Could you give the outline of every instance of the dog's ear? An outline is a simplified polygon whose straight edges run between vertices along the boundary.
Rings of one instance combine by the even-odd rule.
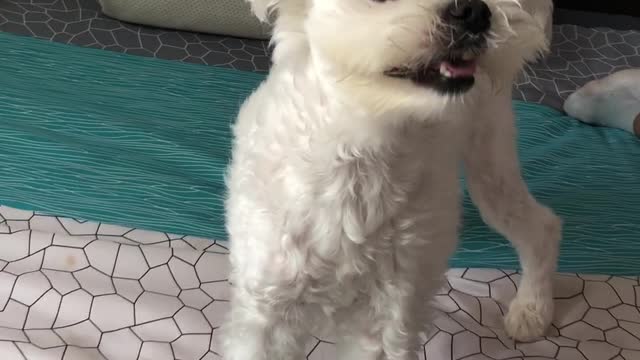
[[[261,21],[272,25],[272,44],[275,46],[272,58],[274,64],[286,61],[295,54],[294,58],[300,58],[300,55],[305,52],[307,45],[304,23],[311,0],[248,0],[254,13]]]
[[[545,32],[545,35],[549,44],[551,43],[552,31],[552,25],[554,6],[552,0],[522,0],[521,4],[524,9],[531,14],[531,15]]]

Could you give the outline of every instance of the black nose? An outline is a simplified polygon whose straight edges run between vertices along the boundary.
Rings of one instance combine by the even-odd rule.
[[[446,13],[450,21],[455,24],[462,27],[467,31],[475,34],[479,34],[488,31],[491,25],[491,10],[483,0],[454,0],[448,7]]]

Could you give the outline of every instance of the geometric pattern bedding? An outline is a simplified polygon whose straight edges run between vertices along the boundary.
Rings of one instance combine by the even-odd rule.
[[[265,72],[269,66],[268,47],[265,41],[251,40],[146,27],[121,22],[102,15],[97,0],[50,0],[46,1],[4,0],[0,2],[0,31],[8,32],[60,42],[126,53],[243,70]],[[632,67],[640,67],[640,31],[621,31],[602,28],[594,29],[571,25],[555,25],[551,53],[547,60],[528,66],[524,75],[516,87],[516,98],[561,109],[563,101],[570,93],[587,82],[615,71]]]
[[[604,77],[609,74],[625,69],[640,67],[640,31],[628,30],[623,31],[606,28],[600,28],[594,29],[571,25],[556,25],[553,31],[553,39],[550,53],[544,60],[528,65],[515,87],[515,98],[529,102],[542,104],[561,110],[565,99],[576,90],[592,80]]]
[[[0,355],[8,360],[219,360],[217,338],[218,328],[227,314],[229,294],[227,248],[210,240],[101,224],[0,207]],[[435,299],[436,318],[424,337],[420,359],[432,360],[547,359],[572,360],[640,360],[640,286],[638,277],[589,276],[559,273],[555,278],[556,316],[548,336],[529,343],[515,343],[506,337],[501,324],[502,315],[515,292],[519,277],[518,272],[486,269],[452,269],[447,275],[447,284]],[[325,339],[309,339],[307,360],[329,360],[335,357],[331,338]]]

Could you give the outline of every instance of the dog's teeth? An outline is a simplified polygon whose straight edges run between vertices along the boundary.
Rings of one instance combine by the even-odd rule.
[[[439,70],[441,75],[445,76],[443,77],[451,78],[452,76],[451,72],[448,70],[444,64],[441,64]]]

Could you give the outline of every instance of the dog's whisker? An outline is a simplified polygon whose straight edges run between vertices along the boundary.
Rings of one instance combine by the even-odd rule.
[[[354,74],[354,72],[352,71],[347,73],[345,73],[342,77],[335,79],[336,83],[341,83],[352,77]]]
[[[451,28],[450,31],[450,42],[447,47],[450,49],[455,45],[455,37],[453,28]]]
[[[417,6],[421,9],[427,14],[429,14],[432,10],[432,9],[422,4],[417,4]]]
[[[390,37],[388,40],[388,41],[392,46],[393,47],[405,54],[411,54],[411,52],[407,49],[404,48],[398,44],[395,40],[395,39]]]
[[[509,32],[511,35],[516,36],[517,36],[517,34],[513,29],[510,23],[509,17],[508,16],[504,10],[500,8],[498,8],[499,13],[501,14],[504,22],[504,26],[505,30]]]

